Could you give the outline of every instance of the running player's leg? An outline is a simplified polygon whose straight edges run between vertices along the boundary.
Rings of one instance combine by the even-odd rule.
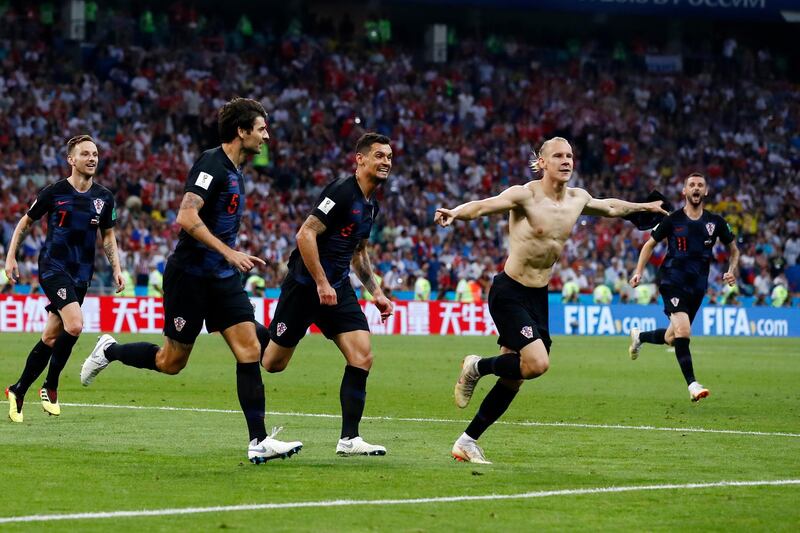
[[[61,319],[57,313],[50,312],[40,340],[32,349],[27,358],[25,366],[17,382],[10,386],[9,388],[17,397],[19,404],[32,384],[41,374],[47,366],[52,353],[52,347],[58,337],[62,333],[63,328]]]
[[[532,343],[526,345],[519,351],[521,359],[519,377],[511,377],[501,376],[481,403],[477,413],[465,431],[465,435],[475,441],[495,422],[503,415],[512,402],[522,384],[526,379],[533,379],[545,373],[549,367],[549,355],[543,339],[538,339]],[[515,353],[511,348],[503,347],[503,351],[508,355]],[[485,361],[490,358],[480,360],[479,366]]]
[[[264,422],[265,414],[265,397],[259,362],[260,357],[259,346],[254,323],[248,322],[243,322],[232,326],[222,331],[222,335],[233,353],[237,361],[237,396],[247,424],[250,440],[262,441],[267,435]]]
[[[314,287],[307,286],[297,283],[289,274],[281,285],[281,293],[271,322],[268,331],[269,341],[265,340],[263,326],[257,323],[256,330],[262,350],[262,365],[267,372],[274,373],[283,371],[287,366],[299,341],[304,337],[312,321],[319,304],[319,298]]]
[[[500,377],[484,399],[471,423],[453,446],[452,454],[456,459],[478,463],[488,463],[476,441],[508,409],[524,380],[533,379],[545,373],[549,367],[549,350],[551,343],[548,329],[547,288],[532,289],[523,286],[504,274],[496,276],[489,295],[489,308],[499,333],[498,343],[502,348],[502,354],[496,357],[484,358],[469,356],[465,359],[464,366],[455,388],[456,403],[461,407],[466,405],[477,381],[483,375],[493,374]]]
[[[678,312],[671,315],[670,319],[675,332],[675,337],[673,344],[677,361],[687,384],[691,401],[697,401],[708,396],[710,392],[697,382],[695,378],[690,347],[691,326],[689,315],[685,312]]]
[[[386,454],[386,447],[379,445],[370,444],[361,439],[359,426],[364,410],[366,398],[366,384],[373,361],[371,346],[370,334],[368,330],[358,329],[352,331],[344,332],[334,336],[333,340],[344,356],[347,363],[345,367],[340,387],[340,401],[342,412],[342,421],[341,434],[336,449],[337,454],[346,456],[351,455],[373,455],[380,456]]]
[[[255,464],[260,464],[273,459],[290,457],[300,451],[303,445],[300,441],[283,442],[274,438],[282,428],[274,428],[272,433],[267,435],[265,424],[265,394],[259,363],[261,358],[260,345],[256,332],[255,323],[251,321],[245,321],[223,328],[222,334],[232,351],[237,361],[237,396],[247,424],[249,437],[248,459]],[[277,346],[272,342],[269,347]]]
[[[52,353],[52,347],[58,337],[63,331],[62,321],[57,313],[50,312],[39,342],[33,347],[26,360],[25,366],[17,382],[6,388],[6,395],[9,401],[9,419],[20,424],[24,420],[22,411],[25,395],[32,384],[42,373],[49,363]]]
[[[254,309],[237,276],[226,277],[209,284],[209,300],[214,303],[209,309],[206,324],[209,331],[220,331],[237,360],[236,371],[237,395],[247,425],[249,437],[248,458],[255,463],[261,463],[280,457],[288,457],[298,452],[303,447],[301,442],[284,442],[274,439],[278,429],[268,436],[265,427],[265,392],[261,374],[260,363],[262,355],[256,329]]]
[[[120,344],[109,334],[101,335],[96,345],[82,366],[80,378],[83,385],[87,386],[93,382],[96,376],[112,362],[117,361],[130,367],[152,370],[171,375],[177,374],[186,366],[195,341],[201,330],[206,316],[208,304],[207,284],[212,281],[187,274],[169,262],[164,274],[164,341],[161,347],[149,342],[140,342]]]
[[[58,388],[60,375],[70,356],[73,348],[78,339],[83,327],[83,321],[82,312],[78,301],[74,301],[58,310],[63,326],[63,330],[56,338],[53,344],[51,356],[47,374],[42,388],[48,391],[56,391]]]

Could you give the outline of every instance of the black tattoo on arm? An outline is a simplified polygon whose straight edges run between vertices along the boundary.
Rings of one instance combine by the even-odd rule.
[[[180,206],[180,210],[190,210],[198,212],[198,215],[204,204],[203,198],[196,194],[191,192],[186,192],[183,198]],[[201,221],[185,230],[194,237],[194,233],[199,229],[206,225]]]
[[[303,228],[304,227],[311,230],[317,234],[325,233],[327,227],[320,219],[313,215],[309,215],[303,224]]]
[[[193,235],[195,231],[202,227],[206,226],[203,222],[199,222],[188,229],[187,232],[191,235]]]
[[[369,257],[366,250],[367,240],[362,240],[358,245],[353,260],[353,268],[358,278],[369,293],[374,295],[379,288],[376,282],[374,274]]]
[[[105,254],[112,268],[112,270],[116,270],[118,266],[117,259],[116,248],[113,243],[109,242],[105,242],[103,246]]]
[[[9,251],[10,250],[18,251],[20,246],[21,245],[32,226],[32,221],[26,214],[21,220],[19,226],[19,230],[17,234],[16,232],[16,237],[13,235],[8,247]]]
[[[196,194],[191,192],[186,192],[183,198],[180,206],[180,210],[189,209],[199,211],[203,207],[204,203],[203,198]]]

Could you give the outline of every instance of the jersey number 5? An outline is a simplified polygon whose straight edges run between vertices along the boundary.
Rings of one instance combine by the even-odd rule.
[[[233,193],[231,197],[229,204],[226,211],[230,214],[234,214],[237,212],[239,204],[239,194]]]

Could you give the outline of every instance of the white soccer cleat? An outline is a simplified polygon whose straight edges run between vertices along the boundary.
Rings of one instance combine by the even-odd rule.
[[[249,461],[255,464],[262,464],[268,461],[279,458],[285,459],[299,452],[304,445],[299,441],[285,442],[273,438],[284,428],[280,427],[274,427],[271,434],[259,442],[254,438],[250,443],[248,449],[248,457]]]
[[[642,342],[640,340],[640,332],[639,328],[631,328],[630,334],[630,338],[629,353],[631,360],[635,360],[638,358]]]
[[[463,359],[461,372],[455,386],[454,393],[455,402],[458,407],[463,409],[469,404],[476,385],[481,376],[478,372],[477,368],[477,364],[481,357],[476,355],[468,355]]]
[[[105,350],[111,345],[117,342],[111,335],[103,334],[99,338],[94,348],[83,364],[80,373],[80,381],[83,386],[89,386],[94,380],[99,373],[109,365],[109,361],[105,355]]]
[[[702,385],[696,381],[693,381],[688,387],[689,392],[691,401],[696,402],[700,400],[709,396],[710,394],[709,390]]]
[[[359,436],[349,439],[340,439],[337,444],[336,449],[336,454],[342,456],[364,455],[373,456],[381,456],[386,455],[386,448],[383,446],[370,444],[366,442]]]
[[[493,464],[486,459],[483,450],[474,440],[468,441],[460,439],[454,443],[451,453],[454,459],[461,462],[469,462],[477,464]]]

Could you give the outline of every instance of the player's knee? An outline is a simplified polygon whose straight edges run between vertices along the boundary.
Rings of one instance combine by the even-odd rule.
[[[186,365],[186,361],[175,361],[165,360],[157,364],[159,371],[165,374],[171,375],[175,375],[181,372],[181,371]]]
[[[674,338],[689,338],[691,335],[691,326],[680,326],[675,328],[674,336],[673,340],[674,342]]]
[[[41,338],[41,341],[46,345],[51,348],[52,348],[54,344],[57,337],[57,335],[51,334],[43,334]]]
[[[269,360],[265,357],[262,362],[263,369],[269,373],[277,373],[281,372],[287,368],[288,364],[288,359]]]
[[[260,345],[256,342],[237,351],[236,355],[239,362],[244,363],[250,363],[257,362],[261,359]]]
[[[172,351],[172,353],[162,348],[156,353],[156,366],[161,373],[172,375],[178,374],[186,365],[188,361],[188,354],[184,357],[181,355],[176,357]]]
[[[76,321],[74,322],[64,324],[64,331],[70,335],[76,337],[80,336],[82,332],[83,326],[83,321]]]
[[[373,361],[373,355],[371,351],[367,351],[365,352],[360,352],[354,355],[351,355],[348,359],[348,364],[352,366],[366,370],[368,370],[371,368]]]
[[[528,360],[523,359],[521,365],[521,373],[524,380],[533,379],[542,375],[549,369],[549,360],[545,359],[537,358],[536,359]]]

